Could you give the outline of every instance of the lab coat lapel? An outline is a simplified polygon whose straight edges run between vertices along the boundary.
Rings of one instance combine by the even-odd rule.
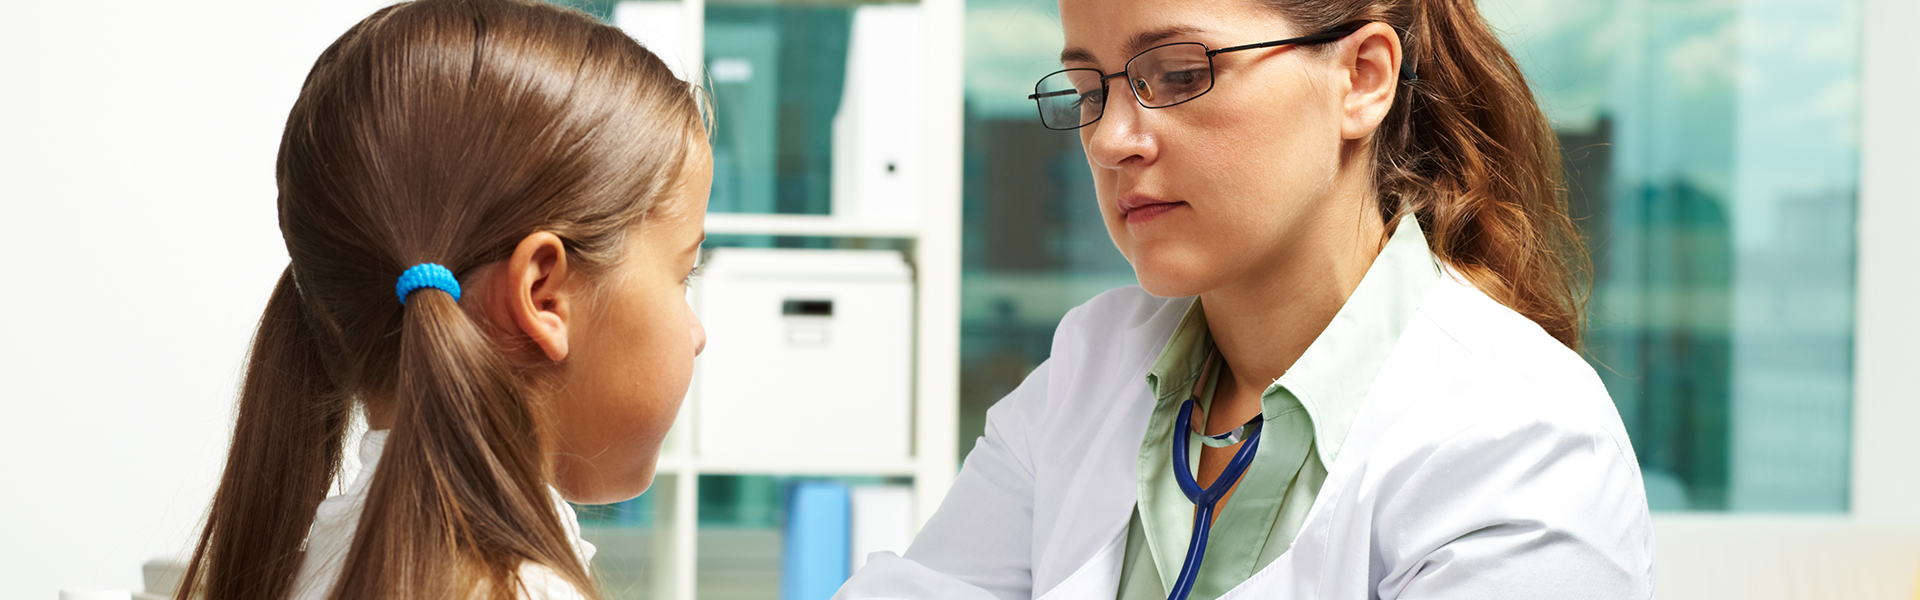
[[[1138,352],[1146,357],[1126,376],[1082,382],[1085,389],[1072,391],[1072,397],[1087,399],[1077,410],[1085,425],[1055,453],[1066,485],[1058,489],[1057,517],[1035,565],[1033,589],[1048,600],[1079,598],[1111,599],[1117,591],[1124,554],[1127,529],[1137,498],[1137,468],[1139,448],[1154,402],[1144,382],[1153,355],[1149,352]]]
[[[1410,323],[1383,365],[1360,408],[1337,457],[1293,544],[1286,552],[1238,586],[1222,595],[1218,600],[1244,600],[1260,598],[1374,598],[1369,588],[1371,565],[1364,561],[1340,560],[1350,546],[1371,544],[1371,519],[1352,517],[1353,510],[1365,499],[1352,496],[1351,478],[1366,477],[1368,460],[1377,442],[1410,410],[1409,404],[1419,399],[1460,393],[1435,387],[1450,380],[1436,375],[1432,366],[1449,364],[1458,357],[1446,354],[1442,345],[1424,342],[1428,330]],[[1426,306],[1449,286],[1445,282],[1431,287],[1420,304]]]
[[[1095,555],[1057,585],[1039,597],[1038,600],[1110,600],[1115,596],[1120,578],[1126,539],[1126,532],[1124,527]]]

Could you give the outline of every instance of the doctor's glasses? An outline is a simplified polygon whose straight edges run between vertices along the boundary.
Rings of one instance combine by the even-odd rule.
[[[1121,73],[1105,74],[1096,69],[1084,68],[1065,69],[1045,76],[1036,84],[1035,93],[1027,97],[1037,102],[1043,125],[1053,130],[1074,130],[1093,123],[1102,118],[1110,79],[1126,76],[1131,94],[1141,106],[1147,108],[1164,108],[1190,101],[1210,91],[1214,85],[1213,57],[1223,53],[1290,45],[1318,45],[1340,40],[1364,26],[1364,21],[1343,25],[1319,34],[1212,50],[1198,42],[1183,42],[1160,45],[1141,52],[1129,60]]]

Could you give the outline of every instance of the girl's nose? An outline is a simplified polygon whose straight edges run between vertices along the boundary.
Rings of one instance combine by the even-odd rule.
[[[694,349],[694,354],[697,356],[703,352],[707,340],[704,328],[698,317],[693,317],[690,329],[690,334]]]

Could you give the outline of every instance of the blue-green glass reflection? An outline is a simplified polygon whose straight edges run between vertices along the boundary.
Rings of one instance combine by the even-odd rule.
[[[1859,0],[1624,0],[1497,0],[1479,4],[1529,76],[1565,147],[1569,204],[1594,254],[1594,276],[1585,351],[1619,406],[1647,480],[1649,500],[1657,510],[1834,512],[1847,510],[1855,202],[1859,100]],[[984,411],[1046,357],[1053,327],[1067,310],[1109,287],[1132,283],[1131,272],[1105,237],[1077,136],[1044,130],[1027,95],[1038,77],[1055,69],[1062,40],[1054,4],[1006,0],[968,2],[961,449],[966,452],[983,429]]]
[[[822,6],[709,4],[706,9],[705,58],[715,106],[714,179],[709,211],[718,212],[825,214],[831,209],[832,119],[842,100],[853,6]]]
[[[614,7],[618,0],[548,0],[550,3],[578,10],[586,13],[597,18],[603,22],[611,23],[613,19],[613,13]]]
[[[1854,244],[1852,228],[1858,167],[1859,2],[1852,0],[1801,2],[1782,0],[1637,0],[1615,3],[1513,0],[1481,4],[1525,67],[1566,146],[1570,201],[1591,243],[1596,268],[1587,351],[1621,409],[1647,478],[1650,503],[1663,510],[1838,511],[1847,510]]]

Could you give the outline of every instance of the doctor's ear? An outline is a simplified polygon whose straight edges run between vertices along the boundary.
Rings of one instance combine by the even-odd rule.
[[[1412,76],[1413,65],[1405,59],[1398,33],[1389,25],[1376,22],[1365,25],[1336,45],[1336,59],[1347,75],[1341,83],[1346,91],[1342,104],[1343,111],[1342,134],[1344,139],[1354,140],[1366,138],[1377,129],[1391,108],[1400,84]]]
[[[583,292],[576,279],[578,274],[570,265],[563,240],[552,232],[540,231],[528,236],[518,243],[507,259],[490,265],[479,282],[481,310],[494,326],[511,335],[525,335],[545,359],[556,362],[564,361],[569,353],[568,334]]]

